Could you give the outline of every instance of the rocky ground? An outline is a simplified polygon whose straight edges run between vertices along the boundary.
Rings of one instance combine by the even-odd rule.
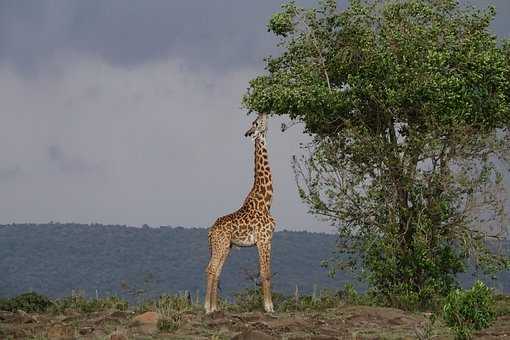
[[[333,308],[318,312],[298,312],[269,315],[261,312],[236,313],[232,312],[217,312],[211,315],[205,315],[200,310],[187,311],[169,323],[158,322],[160,314],[153,311],[140,312],[126,311],[108,311],[88,313],[80,313],[69,310],[58,315],[48,313],[0,312],[0,339],[144,339],[326,339],[453,339],[452,333],[439,322],[431,323],[428,313],[412,313],[390,308],[346,305],[342,307]],[[510,315],[499,316],[496,323],[490,328],[475,334],[476,339],[510,339]]]

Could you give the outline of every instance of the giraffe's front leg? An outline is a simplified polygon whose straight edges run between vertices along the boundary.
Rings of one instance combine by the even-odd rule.
[[[265,242],[261,242],[257,243],[257,246],[259,254],[260,273],[262,289],[262,293],[264,301],[264,308],[266,312],[273,313],[274,309],[272,301],[271,282],[271,239]]]

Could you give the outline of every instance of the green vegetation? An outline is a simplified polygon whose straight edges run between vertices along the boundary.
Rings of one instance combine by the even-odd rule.
[[[302,311],[324,311],[328,309],[335,308],[348,304],[357,305],[378,306],[380,303],[377,298],[370,293],[364,294],[359,294],[351,284],[346,284],[343,290],[335,291],[325,289],[310,295],[299,295],[298,293],[293,295],[285,295],[273,292],[273,301],[275,305],[276,312],[280,313]],[[228,310],[238,312],[247,312],[257,310],[263,311],[262,296],[259,286],[245,289],[234,295],[234,302],[231,304],[226,303],[225,306]]]
[[[32,292],[28,293],[24,293],[15,297],[11,299],[4,299],[0,300],[0,310],[15,312],[18,310],[21,310],[28,313],[35,312],[44,312],[53,305],[48,297]]]
[[[56,314],[62,314],[68,311],[73,311],[81,313],[90,313],[109,310],[118,310],[125,311],[129,307],[127,302],[115,296],[97,299],[86,299],[83,295],[77,294],[59,299],[51,300],[46,296],[33,292],[21,294],[11,299],[2,299],[0,302],[0,310],[14,312],[20,310],[29,313],[41,313],[48,312]]]
[[[193,310],[193,306],[190,300],[184,295],[164,295],[159,298],[155,305],[156,310],[160,316],[160,318],[157,325],[159,330],[162,332],[172,332],[176,330],[181,326],[183,322],[183,318],[184,314]]]
[[[339,229],[339,257],[327,263],[331,271],[362,268],[358,273],[370,284],[370,290],[387,305],[413,310],[439,307],[442,299],[459,286],[456,274],[466,271],[471,260],[484,271],[492,273],[508,268],[508,254],[500,253],[486,241],[504,238],[508,233],[503,202],[506,197],[503,176],[507,172],[510,149],[510,44],[499,41],[488,28],[495,15],[495,9],[478,10],[462,6],[455,0],[352,0],[346,10],[338,11],[334,0],[322,0],[314,10],[301,8],[291,1],[282,6],[282,10],[271,17],[268,29],[280,38],[281,55],[267,58],[267,73],[252,80],[243,102],[248,109],[283,116],[302,123],[314,140],[304,149],[307,153],[293,162],[300,194],[312,213],[329,221]]]
[[[453,291],[447,296],[446,301],[443,307],[442,314],[443,318],[448,326],[451,327],[455,334],[457,339],[470,339],[474,330],[480,330],[489,327],[495,321],[496,315],[494,309],[494,299],[492,291],[482,282],[477,281],[471,289],[463,291],[458,289]]]
[[[497,317],[498,316],[506,316],[510,315],[510,296],[500,294],[496,294],[494,298],[495,302],[495,306],[494,311]]]
[[[81,294],[73,294],[72,296],[56,299],[53,304],[51,311],[55,313],[63,313],[68,310],[76,311],[82,313],[89,313],[110,310],[116,310],[125,311],[128,307],[128,302],[115,296],[96,299],[88,299]]]
[[[2,338],[25,339],[29,338],[46,339],[65,334],[88,338],[104,338],[106,334],[114,334],[137,338],[141,336],[148,339],[166,337],[189,339],[231,338],[242,329],[262,330],[265,334],[279,335],[284,338],[299,336],[321,335],[345,337],[380,338],[415,338],[424,339],[449,337],[451,331],[445,327],[451,327],[459,339],[488,335],[502,336],[510,331],[509,318],[501,317],[494,323],[495,315],[508,315],[510,300],[509,296],[499,296],[495,309],[491,290],[478,281],[470,290],[452,292],[445,301],[443,311],[437,314],[408,312],[380,306],[380,302],[374,295],[358,293],[350,284],[340,291],[317,291],[311,295],[286,295],[275,293],[276,315],[263,314],[261,294],[258,287],[249,288],[237,294],[234,302],[223,301],[222,312],[210,316],[204,314],[202,305],[187,294],[163,295],[157,299],[143,302],[143,306],[130,305],[130,310],[126,310],[127,303],[115,297],[108,297],[100,300],[82,298],[79,294],[50,301],[51,306],[44,311],[36,311],[41,301],[49,301],[47,297],[34,293],[35,298],[17,297],[8,301],[31,301],[21,309],[15,308],[11,313],[0,308],[0,334]],[[146,318],[137,318],[148,311],[158,313],[155,320],[154,313],[148,313]],[[478,331],[489,325],[493,326],[485,333]],[[27,315],[19,310],[30,311]]]

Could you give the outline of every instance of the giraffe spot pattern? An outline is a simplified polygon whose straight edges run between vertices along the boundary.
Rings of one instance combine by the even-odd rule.
[[[210,282],[218,279],[221,269],[232,245],[241,246],[258,246],[262,283],[264,294],[264,305],[273,310],[270,291],[270,259],[272,235],[276,225],[275,220],[270,214],[273,190],[271,173],[264,138],[257,138],[255,142],[255,177],[253,186],[240,209],[230,214],[218,218],[209,230],[208,235],[211,259],[207,268],[208,278],[208,287]],[[211,287],[213,296],[216,288],[214,282]],[[211,297],[211,302],[213,305],[216,297]]]

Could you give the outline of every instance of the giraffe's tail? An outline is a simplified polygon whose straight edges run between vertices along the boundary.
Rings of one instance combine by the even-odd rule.
[[[212,255],[212,242],[211,237],[212,239],[212,233],[210,229],[208,232],[208,241],[209,257],[213,256]]]

